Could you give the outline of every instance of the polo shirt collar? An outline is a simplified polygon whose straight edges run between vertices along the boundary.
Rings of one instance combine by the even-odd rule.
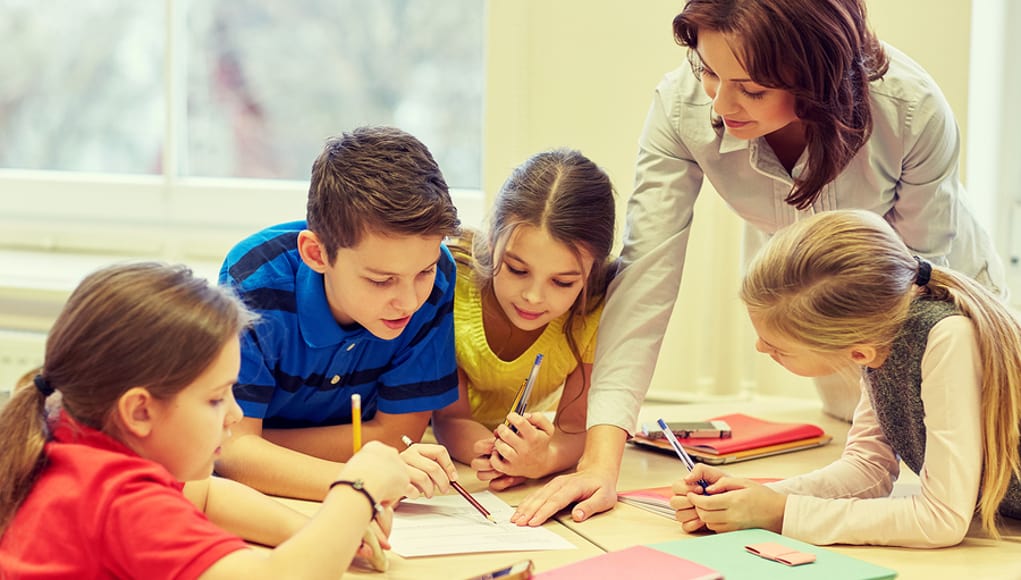
[[[366,330],[360,326],[355,330],[347,331],[335,320],[326,296],[323,275],[311,269],[306,264],[301,263],[297,274],[295,294],[298,324],[302,338],[310,348],[322,348],[339,345],[346,340],[351,340],[364,334],[368,334]]]
[[[71,443],[85,445],[89,447],[103,449],[137,457],[137,453],[121,442],[105,433],[82,424],[69,415],[65,410],[61,410],[57,418],[52,425],[53,440],[62,443]]]

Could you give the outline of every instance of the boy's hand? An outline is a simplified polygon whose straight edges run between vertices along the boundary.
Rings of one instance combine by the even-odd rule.
[[[441,445],[422,443],[416,443],[400,453],[400,457],[404,460],[410,481],[405,495],[410,498],[415,498],[423,495],[430,498],[437,493],[446,494],[450,488],[450,482],[458,479],[456,468],[450,459],[447,449]]]
[[[549,472],[550,456],[550,444],[555,428],[551,421],[542,413],[527,413],[523,416],[513,412],[506,416],[513,429],[501,423],[494,431],[495,436],[494,451],[490,458],[494,469],[504,474],[532,478],[542,477]]]

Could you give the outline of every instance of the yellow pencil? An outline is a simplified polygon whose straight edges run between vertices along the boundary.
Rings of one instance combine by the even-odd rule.
[[[361,430],[361,405],[360,394],[351,394],[352,420],[353,453],[357,453],[360,449],[362,445]]]

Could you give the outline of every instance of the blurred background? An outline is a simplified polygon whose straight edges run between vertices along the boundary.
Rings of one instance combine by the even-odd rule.
[[[0,0],[0,192],[0,392],[41,359],[45,334],[69,292],[86,272],[113,261],[146,258],[186,263],[213,277],[226,250],[244,235],[266,225],[302,218],[310,164],[328,136],[365,124],[394,124],[422,139],[436,155],[467,226],[480,225],[490,200],[512,167],[539,150],[562,146],[576,147],[606,169],[617,186],[623,234],[623,210],[630,191],[637,140],[654,88],[663,74],[686,63],[684,51],[672,41],[671,22],[683,1],[543,0],[207,0],[76,0]],[[1020,41],[1005,32],[1021,28],[1021,6],[1008,0],[869,0],[870,20],[881,38],[910,54],[936,78],[955,111],[967,147],[961,163],[971,206],[994,235],[1016,281],[1020,249],[1021,117],[1009,105],[1021,101]],[[672,401],[773,393],[814,397],[814,387],[753,352],[753,336],[737,297],[741,223],[707,186],[698,203],[682,289],[653,384],[652,395]]]

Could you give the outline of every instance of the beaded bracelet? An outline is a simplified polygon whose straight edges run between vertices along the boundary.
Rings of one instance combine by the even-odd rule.
[[[353,480],[339,480],[332,482],[329,486],[328,491],[337,486],[347,486],[360,493],[368,500],[375,513],[381,513],[383,510],[383,506],[377,502],[366,488],[362,479],[357,479]]]

